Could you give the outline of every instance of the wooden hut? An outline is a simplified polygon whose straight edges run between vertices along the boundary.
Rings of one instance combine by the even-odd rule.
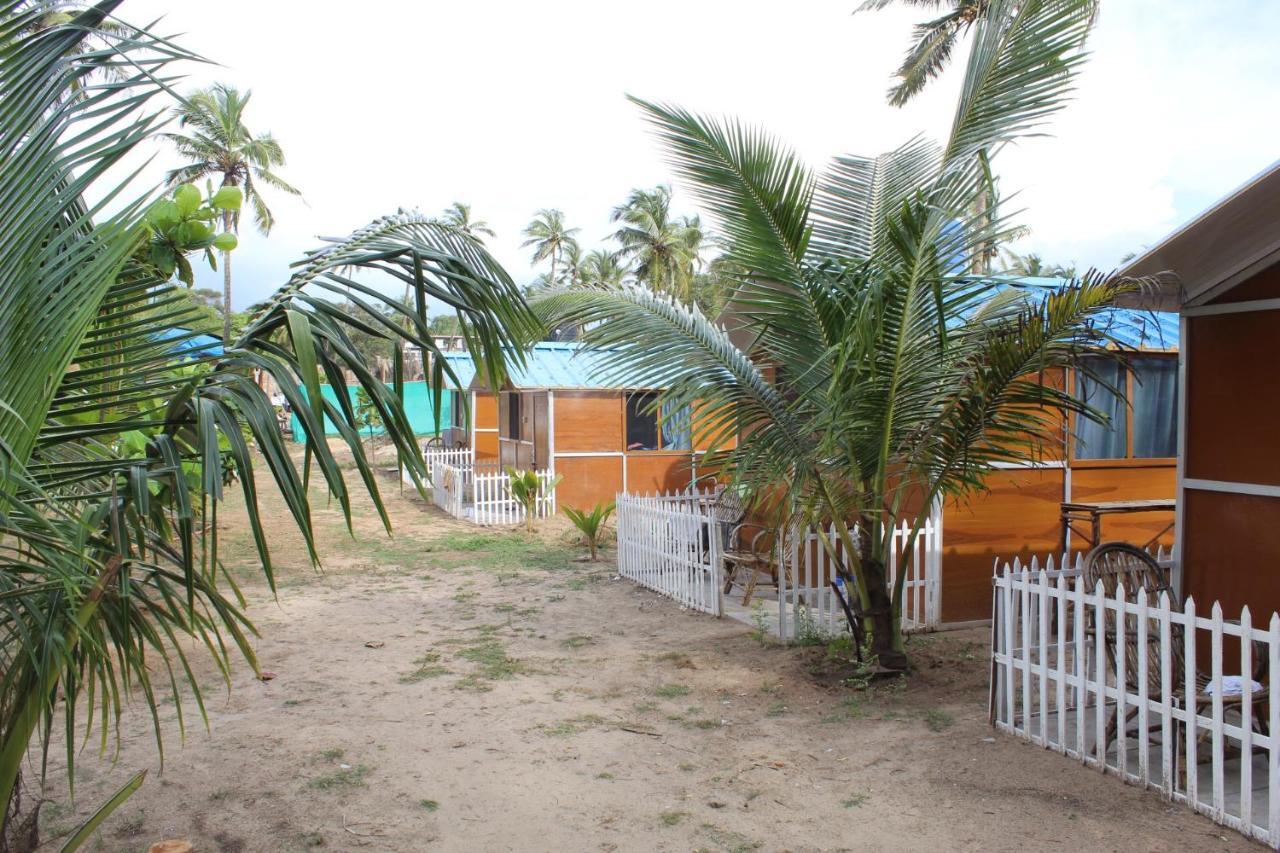
[[[473,382],[476,372],[471,354],[463,351],[441,353],[457,377],[458,382],[453,382],[446,374],[443,394],[451,396],[451,422],[442,430],[441,438],[446,448],[468,448],[473,450],[476,461],[496,460],[499,454],[497,401],[494,394]]]
[[[638,388],[602,378],[617,372],[601,370],[599,356],[572,342],[545,342],[534,345],[523,368],[512,368],[506,385],[501,389],[496,406],[498,457],[503,465],[526,469],[549,469],[564,477],[556,492],[560,506],[586,507],[613,500],[618,491],[641,493],[687,488],[697,475],[697,459],[704,448],[694,447],[691,414],[687,411],[667,413],[665,419],[649,409],[660,393],[659,389]],[[482,376],[473,378],[470,389],[480,395],[487,393]]]
[[[1129,264],[1125,272],[1137,275],[1172,274],[1158,293],[1141,295],[1137,300],[1149,307],[1180,312],[1181,362],[1179,374],[1179,452],[1177,462],[1177,531],[1173,562],[1174,588],[1205,606],[1217,600],[1230,615],[1247,605],[1260,626],[1268,614],[1280,610],[1280,430],[1280,375],[1273,360],[1280,346],[1280,164],[1276,164]]]

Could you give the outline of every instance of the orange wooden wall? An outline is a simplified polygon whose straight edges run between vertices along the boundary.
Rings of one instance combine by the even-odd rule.
[[[1186,360],[1188,409],[1186,419],[1184,474],[1187,478],[1280,487],[1280,371],[1276,370],[1275,342],[1280,339],[1280,310],[1186,317],[1188,344]],[[1213,600],[1220,601],[1228,618],[1233,618],[1248,604],[1256,624],[1262,624],[1280,605],[1280,498],[1188,488],[1183,493],[1182,589],[1206,609]],[[1273,266],[1214,301],[1218,304],[1280,297],[1280,266]]]

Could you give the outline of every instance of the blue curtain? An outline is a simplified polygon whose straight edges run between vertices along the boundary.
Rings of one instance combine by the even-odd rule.
[[[1100,424],[1083,417],[1076,417],[1076,442],[1074,455],[1078,460],[1126,458],[1127,408],[1124,396],[1127,377],[1123,365],[1113,359],[1090,358],[1089,365],[1096,379],[1077,372],[1077,396],[1089,406],[1108,415],[1110,420],[1109,424]]]
[[[691,450],[691,415],[689,406],[684,406],[677,409],[664,402],[662,406],[662,449]]]
[[[1177,447],[1177,357],[1146,356],[1133,359],[1134,383],[1132,406],[1133,412],[1133,456],[1140,458],[1175,457]]]

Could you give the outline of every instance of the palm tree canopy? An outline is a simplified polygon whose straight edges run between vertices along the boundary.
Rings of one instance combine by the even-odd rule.
[[[673,218],[670,213],[671,193],[670,186],[662,185],[652,190],[634,189],[627,201],[612,211],[611,220],[622,224],[613,236],[620,246],[617,256],[634,264],[636,277],[655,291],[668,292],[687,301],[692,297],[693,279],[698,266],[705,236],[698,216]]]
[[[577,245],[576,235],[580,232],[580,228],[567,228],[563,212],[557,209],[542,209],[537,212],[534,218],[523,232],[527,239],[520,246],[534,248],[534,262],[556,258],[570,245]]]
[[[991,197],[990,161],[1005,144],[1037,131],[1064,103],[1081,60],[1092,5],[1082,0],[993,0],[990,15],[976,23],[970,58],[950,136],[942,147],[917,138],[878,158],[843,156],[819,177],[770,135],[737,122],[704,118],[674,107],[635,100],[657,131],[678,176],[687,183],[725,236],[725,261],[741,272],[728,331],[694,308],[640,289],[555,294],[537,305],[543,315],[582,323],[586,341],[639,386],[665,388],[666,410],[698,405],[700,441],[713,448],[711,465],[779,513],[779,522],[836,523],[862,604],[878,620],[875,636],[897,638],[896,613],[884,596],[900,600],[901,586],[885,589],[890,540],[879,531],[881,519],[921,518],[920,504],[977,489],[994,463],[1034,457],[1042,443],[1058,438],[1056,413],[1064,410],[1099,418],[1100,413],[1036,378],[1112,341],[1091,320],[1133,283],[1093,274],[1062,290],[1033,296],[969,275],[976,258],[1020,232],[1000,209],[978,210],[975,201]],[[849,517],[859,518],[864,545],[854,546]],[[750,439],[733,442],[745,425]]]
[[[203,646],[224,678],[237,653],[257,667],[241,594],[219,560],[217,515],[229,488],[240,490],[264,577],[274,587],[271,541],[259,512],[259,488],[275,487],[316,562],[311,488],[318,481],[351,525],[353,490],[365,489],[386,524],[377,477],[357,435],[358,418],[345,394],[332,403],[320,393],[322,381],[343,385],[353,374],[386,429],[400,464],[420,487],[428,474],[405,411],[400,358],[390,387],[374,376],[350,340],[356,331],[434,351],[426,307],[440,302],[455,314],[481,369],[496,386],[540,327],[508,275],[476,241],[439,221],[405,214],[379,219],[308,254],[237,338],[193,357],[186,346],[198,314],[168,265],[155,262],[157,242],[180,255],[209,248],[204,228],[169,228],[181,211],[176,199],[158,198],[158,187],[139,192],[114,168],[163,126],[179,64],[197,60],[170,40],[130,28],[128,37],[86,47],[85,32],[96,32],[120,0],[104,0],[64,23],[35,28],[40,8],[0,0],[0,148],[0,195],[8,238],[0,246],[0,577],[0,808],[7,808],[33,737],[45,751],[52,727],[63,720],[69,767],[83,742],[81,723],[96,719],[109,731],[128,694],[139,687],[159,735],[163,728],[157,688],[173,691],[180,728],[192,706],[204,717],[203,698],[190,655]],[[290,453],[258,377],[272,378],[304,425],[302,461]],[[212,200],[182,192],[187,226],[217,215]],[[401,301],[362,281],[365,274],[397,277],[411,288]],[[337,426],[352,463],[340,464],[325,437],[324,418]],[[193,113],[188,126],[211,142],[220,130]],[[104,66],[123,70],[121,81],[92,82]],[[432,382],[439,388],[450,362],[438,357]],[[346,298],[364,309],[358,316],[344,311],[332,298]],[[275,155],[246,153],[246,163],[270,162]],[[229,89],[212,98],[244,106]]]
[[[927,84],[938,77],[948,66],[957,43],[976,23],[989,15],[993,6],[992,0],[865,0],[855,12],[880,10],[896,3],[933,10],[949,7],[940,16],[913,26],[912,43],[895,75],[896,81],[887,94],[890,105],[903,106],[925,88]],[[1098,0],[1090,0],[1090,24],[1097,15]]]
[[[252,95],[222,83],[195,93],[174,111],[186,133],[167,133],[163,135],[189,163],[169,172],[169,184],[174,185],[194,182],[204,177],[219,177],[223,185],[242,187],[246,202],[253,208],[255,226],[264,234],[268,235],[276,220],[258,190],[261,185],[295,196],[301,193],[272,170],[285,166],[285,155],[279,143],[268,133],[255,136],[245,124],[243,115]],[[234,227],[239,228],[239,212],[233,218]]]
[[[454,228],[478,240],[481,235],[492,237],[497,236],[486,221],[472,219],[471,205],[455,201],[444,211],[441,217],[442,221]]]

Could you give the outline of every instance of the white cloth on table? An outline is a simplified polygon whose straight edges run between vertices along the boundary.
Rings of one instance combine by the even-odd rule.
[[[1232,675],[1230,676],[1223,676],[1221,680],[1223,696],[1232,696],[1244,694],[1244,676]],[[1215,694],[1215,683],[1210,683],[1205,687],[1204,692],[1207,696]],[[1262,684],[1256,681],[1251,681],[1253,692],[1257,692],[1262,690]]]

